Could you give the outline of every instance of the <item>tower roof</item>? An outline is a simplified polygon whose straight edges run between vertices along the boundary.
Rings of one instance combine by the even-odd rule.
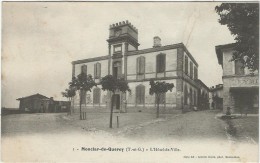
[[[116,28],[124,26],[126,26],[126,25],[133,29],[134,31],[138,33],[138,29],[134,26],[127,20],[125,21],[124,21],[113,24],[110,25],[110,29]]]

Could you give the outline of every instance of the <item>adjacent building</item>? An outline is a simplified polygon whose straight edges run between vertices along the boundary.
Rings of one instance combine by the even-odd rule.
[[[108,55],[94,58],[90,58],[82,60],[72,61],[72,75],[76,76],[82,73],[91,74],[98,85],[91,92],[83,93],[83,102],[84,107],[105,108],[110,108],[111,97],[116,101],[115,109],[117,109],[123,112],[134,110],[146,110],[155,106],[155,96],[149,95],[149,80],[152,79],[159,81],[163,81],[174,84],[173,92],[167,92],[160,100],[160,107],[170,112],[189,110],[198,105],[198,92],[199,88],[198,83],[194,80],[198,79],[198,64],[194,58],[183,43],[168,45],[162,45],[160,37],[157,36],[153,38],[154,45],[151,48],[139,50],[138,31],[128,20],[110,25],[109,29],[108,48]],[[118,92],[112,97],[110,93],[101,90],[100,79],[109,74],[119,78],[125,78],[128,82],[131,90],[131,94]],[[77,94],[74,100],[75,107],[79,106],[79,95]]]
[[[212,86],[210,89],[209,97],[210,109],[216,109],[223,110],[223,84],[219,84],[215,86]]]
[[[246,68],[242,68],[242,63],[238,60],[230,62],[234,51],[233,49],[237,44],[227,44],[225,45],[220,45],[215,47],[218,60],[218,63],[222,66],[223,72],[223,77],[222,75],[223,83],[223,108],[224,114],[229,106],[233,113],[258,113],[259,103],[259,82],[258,77],[259,79],[258,71],[252,72]]]
[[[16,99],[19,101],[20,101],[19,108],[20,112],[40,113],[44,113],[59,112],[69,111],[70,106],[70,102],[66,101],[54,101],[52,97],[50,98],[40,94],[35,94],[33,95],[28,96],[20,98]]]
[[[197,79],[195,80],[198,86],[198,106],[199,110],[204,110],[209,109],[209,94],[210,90],[209,89],[204,82],[203,82],[199,79]]]

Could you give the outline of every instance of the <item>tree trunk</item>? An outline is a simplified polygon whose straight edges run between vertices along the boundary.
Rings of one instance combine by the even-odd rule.
[[[111,97],[111,107],[110,118],[110,122],[109,127],[112,128],[112,124],[113,112],[113,98],[114,92]]]
[[[82,120],[81,112],[81,108],[82,98],[82,93],[80,91],[80,120]]]
[[[74,105],[74,101],[75,95],[72,99],[72,113],[75,113]]]
[[[72,115],[72,96],[69,101],[70,101],[69,112],[70,110],[70,115]]]
[[[157,96],[156,100],[157,98],[156,102],[157,100],[157,107],[156,118],[159,118],[159,95],[155,95]]]

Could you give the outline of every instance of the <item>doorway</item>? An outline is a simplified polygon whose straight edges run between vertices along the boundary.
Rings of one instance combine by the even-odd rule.
[[[238,92],[234,95],[235,97],[235,106],[241,114],[252,113],[253,111],[253,96],[252,92],[248,92],[240,91],[242,92]]]

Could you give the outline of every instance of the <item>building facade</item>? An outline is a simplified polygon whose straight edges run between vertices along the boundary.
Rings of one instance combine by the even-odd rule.
[[[233,44],[229,44],[223,45],[216,46],[216,52],[218,59],[218,63],[222,66],[223,72],[223,77],[222,75],[223,83],[223,108],[224,114],[229,106],[233,113],[258,113],[259,103],[259,84],[258,77],[259,79],[258,71],[252,72],[246,68],[242,68],[242,64],[239,60],[230,62],[234,51],[233,48],[237,45]]]
[[[209,99],[210,109],[216,109],[223,110],[223,84],[219,84],[215,86],[212,86],[210,89],[209,95]]]
[[[109,30],[108,47],[108,55],[99,57],[73,61],[72,64],[72,75],[75,77],[81,73],[91,74],[98,85],[92,91],[83,95],[83,103],[86,108],[96,107],[97,108],[110,108],[111,95],[109,92],[103,91],[102,92],[100,82],[101,78],[109,74],[119,78],[125,78],[128,82],[132,94],[116,92],[115,98],[117,102],[115,108],[123,112],[135,110],[145,110],[155,107],[155,96],[149,95],[149,82],[152,78],[157,81],[163,81],[174,84],[173,92],[168,92],[160,99],[160,107],[170,112],[188,110],[198,105],[198,85],[195,81],[198,77],[198,64],[183,43],[161,46],[161,40],[158,36],[154,37],[154,42],[153,47],[147,49],[139,50],[138,47],[140,45],[138,41],[138,30],[128,21],[123,21],[110,26]],[[79,94],[77,94],[74,99],[75,109],[79,104]]]

